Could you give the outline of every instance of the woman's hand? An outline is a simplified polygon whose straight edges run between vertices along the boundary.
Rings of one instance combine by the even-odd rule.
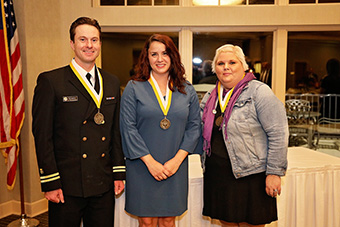
[[[164,180],[168,178],[168,176],[169,172],[165,169],[163,165],[157,161],[149,154],[142,157],[141,158],[142,161],[144,162],[148,169],[151,175],[158,181]]]
[[[280,176],[274,175],[267,175],[266,180],[266,192],[269,196],[274,197],[281,194],[281,180]]]
[[[180,149],[175,156],[164,164],[165,169],[168,171],[167,177],[169,177],[175,174],[179,168],[184,159],[187,157],[188,153],[187,151]]]
[[[169,177],[173,175],[177,172],[178,169],[181,164],[182,163],[174,158],[171,159],[164,164],[164,168],[168,171],[169,174],[166,175]]]

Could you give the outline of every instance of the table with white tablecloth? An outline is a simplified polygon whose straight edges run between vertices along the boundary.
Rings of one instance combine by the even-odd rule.
[[[279,216],[278,227],[340,227],[340,158],[302,147],[291,147],[288,152],[288,170],[286,176],[282,178],[282,193],[278,200]]]
[[[272,227],[340,227],[340,158],[335,157],[302,147],[291,147],[288,152],[288,168],[286,176],[282,178],[282,192],[278,199],[278,212],[279,220],[267,226]],[[176,227],[221,227],[220,223],[216,220],[212,220],[206,217],[202,216],[203,198],[203,179],[202,170],[200,166],[200,159],[198,155],[191,155],[189,158],[189,181],[188,210],[181,216],[176,218]],[[120,227],[138,227],[138,221],[136,217],[131,215],[124,211],[125,199],[125,192],[116,199],[115,218],[115,226]]]

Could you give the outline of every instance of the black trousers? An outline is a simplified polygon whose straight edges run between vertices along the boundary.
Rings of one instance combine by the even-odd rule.
[[[81,221],[83,219],[83,227],[113,227],[114,219],[114,193],[113,189],[100,196],[95,196],[86,198],[80,197],[76,197],[64,195],[65,203],[57,203],[49,202],[49,227],[80,227]]]

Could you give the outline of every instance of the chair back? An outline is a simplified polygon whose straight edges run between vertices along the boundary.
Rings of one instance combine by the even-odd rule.
[[[310,116],[311,106],[309,101],[308,100],[298,99],[288,99],[290,100],[286,100],[285,104],[286,108],[288,123],[290,125],[294,125],[309,124],[311,119]]]

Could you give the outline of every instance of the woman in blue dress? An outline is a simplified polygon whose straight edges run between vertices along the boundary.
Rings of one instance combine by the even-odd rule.
[[[195,152],[200,154],[201,122],[198,97],[193,87],[184,77],[185,71],[180,59],[179,53],[171,38],[165,35],[154,34],[146,42],[139,59],[136,69],[136,73],[128,83],[122,96],[120,118],[120,125],[124,152],[126,159],[126,200],[125,211],[138,216],[139,226],[175,226],[175,217],[184,213],[187,209],[188,179],[188,162],[187,155]]]

